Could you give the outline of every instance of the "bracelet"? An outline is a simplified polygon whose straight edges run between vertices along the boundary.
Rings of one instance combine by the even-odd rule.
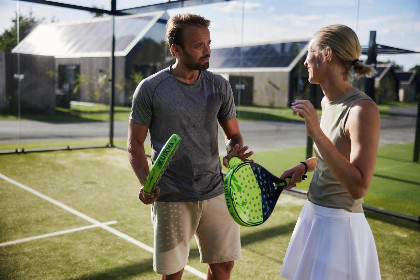
[[[308,167],[306,162],[303,161],[299,162],[305,166],[305,173],[303,174],[306,174],[308,170]]]

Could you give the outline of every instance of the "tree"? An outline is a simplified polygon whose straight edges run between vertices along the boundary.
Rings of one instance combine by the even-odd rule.
[[[411,71],[416,71],[419,76],[420,74],[420,65],[416,65],[409,70]]]
[[[16,25],[17,21],[15,17],[12,21],[13,25],[8,29],[3,32],[0,36],[0,50],[5,51],[11,51],[17,44],[17,27]],[[27,15],[19,15],[19,41],[23,40],[37,25],[43,21],[43,19],[36,18],[31,12]]]
[[[398,65],[395,61],[388,60],[386,61],[377,61],[377,64],[392,64],[394,68],[394,69],[399,70],[404,70],[404,67],[402,65]]]
[[[104,17],[105,15],[104,13],[98,12],[88,12],[95,18],[100,17]],[[93,8],[97,8],[99,9],[98,7],[94,5]]]

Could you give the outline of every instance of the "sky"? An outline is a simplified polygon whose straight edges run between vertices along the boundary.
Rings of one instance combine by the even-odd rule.
[[[190,12],[199,14],[211,20],[210,30],[213,48],[236,45],[285,41],[300,39],[310,39],[319,28],[332,24],[345,24],[352,28],[358,36],[362,46],[368,46],[370,31],[376,31],[376,42],[379,44],[416,51],[420,52],[420,0],[342,0],[338,1],[322,0],[240,0],[169,10],[167,11],[170,16],[184,12]],[[62,22],[69,21],[86,20],[92,17],[90,13],[20,1],[8,0],[0,0],[0,33],[11,26],[18,5],[21,14],[27,14],[31,11],[36,18],[43,18],[45,22],[56,21]],[[379,61],[392,61],[408,70],[416,65],[420,65],[420,54],[397,54],[399,55],[377,56]],[[131,7],[135,4],[149,4],[162,1],[144,0],[117,0],[117,8]],[[110,0],[90,0],[95,6],[109,9]],[[62,2],[79,4],[87,1],[77,0],[61,0]]]

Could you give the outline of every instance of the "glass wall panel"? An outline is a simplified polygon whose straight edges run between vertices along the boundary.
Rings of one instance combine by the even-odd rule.
[[[134,14],[114,18],[115,44],[114,111],[112,123],[110,111],[112,88],[111,79],[111,41],[113,26],[112,18],[104,14],[16,1],[5,1],[2,17],[9,21],[2,24],[3,30],[19,30],[19,44],[0,52],[0,152],[58,149],[114,145],[125,148],[129,115],[134,90],[141,80],[174,63],[165,43],[165,23],[168,18],[178,13],[191,12],[199,14],[211,20],[210,30],[212,51],[209,70],[226,78],[230,83],[234,94],[238,120],[245,144],[255,152],[254,159],[279,176],[285,170],[314,155],[312,142],[307,137],[305,123],[289,106],[296,99],[309,99],[321,115],[321,100],[324,95],[319,85],[311,85],[308,81],[308,72],[304,64],[309,41],[315,32],[323,26],[340,23],[350,26],[358,36],[364,53],[358,59],[367,61],[368,47],[374,33],[378,52],[375,65],[377,73],[374,79],[375,97],[382,117],[380,144],[377,165],[371,189],[366,197],[366,204],[414,216],[420,215],[413,208],[402,206],[405,198],[391,198],[385,206],[377,194],[386,192],[381,186],[390,187],[382,181],[403,183],[405,188],[411,191],[418,182],[412,171],[403,182],[396,174],[387,175],[385,171],[391,164],[388,160],[411,161],[414,141],[420,78],[406,74],[420,62],[419,54],[407,53],[400,50],[418,51],[418,17],[419,5],[416,1],[390,4],[379,1],[341,1],[333,3],[321,1],[262,0],[258,1],[230,1],[165,10],[156,9],[143,14]],[[110,1],[68,1],[62,3],[110,10]],[[117,10],[163,3],[167,1],[126,1],[117,1]],[[221,156],[226,153],[223,133],[219,127],[219,148]],[[352,84],[365,91],[367,81],[363,79]],[[297,187],[306,192],[312,175]],[[404,152],[393,153],[392,145],[402,145]],[[16,23],[17,16],[21,17],[19,27]],[[414,201],[419,195],[407,198]]]

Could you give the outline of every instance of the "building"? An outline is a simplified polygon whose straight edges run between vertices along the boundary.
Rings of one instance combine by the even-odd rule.
[[[399,101],[406,102],[415,102],[419,100],[420,92],[420,78],[416,71],[410,71],[406,72],[397,70],[395,73],[399,81],[400,85],[399,92],[398,91],[399,97]]]
[[[398,78],[397,78],[395,70],[392,64],[377,64],[375,70],[376,70],[375,81],[375,95],[377,103],[381,103],[388,102],[397,101],[399,100],[398,96],[399,88],[400,87]]]
[[[85,21],[39,24],[12,52],[24,55],[54,57],[54,69],[48,69],[42,64],[37,65],[41,72],[53,73],[56,86],[53,93],[47,93],[56,97],[57,106],[70,107],[70,100],[95,102],[108,104],[110,92],[110,61],[112,46],[112,17],[100,17]],[[131,97],[138,82],[144,77],[148,76],[169,65],[172,59],[165,44],[165,34],[166,22],[169,17],[165,11],[144,14],[116,17],[114,30],[115,42],[115,105],[126,105],[131,103]],[[21,69],[25,74],[25,79],[37,79],[26,69]],[[31,99],[35,93],[31,93],[26,99]]]
[[[31,55],[10,53],[11,52],[0,51],[0,110],[11,113],[24,112],[41,112],[47,114],[54,114],[55,110],[55,92],[54,69],[54,57],[48,56]],[[17,61],[19,61],[20,68],[19,69]]]
[[[231,84],[234,94],[236,104],[243,105],[255,105],[285,107],[290,105],[293,100],[297,98],[309,98],[310,90],[310,86],[308,82],[308,73],[306,68],[303,64],[306,56],[308,39],[301,40],[285,41],[262,44],[216,48],[212,49],[210,64],[210,71],[223,75]],[[320,103],[322,94],[318,86],[315,103]]]

